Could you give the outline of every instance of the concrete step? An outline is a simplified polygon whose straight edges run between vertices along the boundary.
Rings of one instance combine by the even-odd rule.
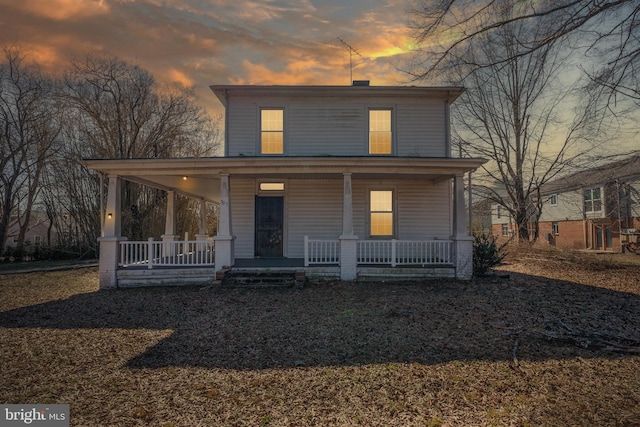
[[[222,285],[231,287],[235,286],[240,287],[291,287],[297,284],[304,283],[305,279],[304,272],[294,271],[296,270],[274,271],[273,270],[267,271],[235,270],[232,269],[226,273],[222,281]]]

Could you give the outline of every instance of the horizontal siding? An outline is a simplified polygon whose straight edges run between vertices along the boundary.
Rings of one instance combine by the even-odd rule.
[[[397,186],[398,234],[396,238],[410,240],[418,238],[430,238],[447,239],[451,236],[450,227],[450,185],[447,181],[432,185],[419,181],[412,181],[408,183],[399,182]]]
[[[446,157],[445,102],[433,100],[423,104],[406,104],[398,105],[396,116],[396,128],[397,154],[401,156],[436,157]]]
[[[300,156],[330,155],[337,156],[360,156],[368,154],[368,108],[394,108],[395,153],[402,156],[444,157],[446,153],[445,105],[442,100],[427,100],[419,98],[402,98],[402,104],[396,104],[397,99],[377,98],[356,98],[321,97],[310,99],[276,97],[265,99],[246,97],[234,97],[227,101],[227,152],[229,156],[252,156],[259,155],[259,116],[258,112],[260,108],[285,108],[285,155]]]
[[[349,103],[331,99],[330,103],[291,104],[288,109],[287,135],[287,154],[298,156],[329,155],[339,156],[362,155],[367,149],[365,141],[367,121],[366,114],[366,108],[360,105],[350,105]]]
[[[318,238],[337,239],[342,231],[342,178],[333,180],[289,180],[286,198],[287,214],[286,225],[288,229],[288,256],[294,258],[302,258],[304,254],[304,236],[306,235],[312,238]]]
[[[448,239],[451,233],[450,206],[450,186],[448,181],[434,184],[420,180],[399,180],[387,181],[359,179],[355,175],[352,180],[354,233],[361,239],[369,239],[368,194],[371,189],[393,188],[395,192],[396,238],[408,240],[431,239]],[[342,209],[343,197],[342,193],[343,179],[308,179],[296,180],[288,179],[285,197],[285,257],[300,258],[304,256],[304,237],[327,239],[338,239],[342,232]],[[252,258],[254,254],[254,212],[255,180],[230,177],[231,191],[232,231],[236,237],[235,248],[237,258]]]
[[[257,119],[257,106],[255,102],[251,102],[246,99],[240,98],[234,100],[228,104],[226,111],[227,116],[227,130],[228,138],[226,150],[228,156],[256,156],[256,142],[259,126]]]
[[[238,258],[254,258],[254,237],[255,219],[254,221],[255,210],[254,206],[255,200],[255,181],[252,179],[245,179],[230,177],[231,203],[232,227],[232,233],[236,238],[234,242],[235,250],[235,256]]]
[[[391,188],[395,190],[396,204],[396,216],[395,220],[396,230],[395,238],[408,240],[429,239],[449,239],[451,234],[450,207],[450,183],[446,181],[434,185],[427,181],[417,180],[397,180],[393,181],[361,180],[354,178],[352,183],[353,193],[354,231],[361,239],[369,238],[368,198],[369,190]]]

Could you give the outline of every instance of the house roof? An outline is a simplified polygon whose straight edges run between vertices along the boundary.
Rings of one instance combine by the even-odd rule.
[[[117,175],[127,180],[215,202],[219,200],[220,176],[226,174],[250,178],[277,179],[341,179],[345,173],[351,173],[355,179],[377,177],[381,178],[414,179],[418,177],[427,181],[438,182],[476,169],[487,160],[481,159],[403,157],[300,157],[271,156],[267,157],[222,157],[159,159],[90,159],[83,161],[89,168],[111,175]]]
[[[373,96],[380,97],[425,97],[446,99],[451,103],[465,91],[464,87],[454,86],[435,87],[417,86],[287,86],[275,85],[271,86],[255,85],[213,85],[209,87],[225,107],[228,95],[239,96],[292,96],[311,97],[346,96],[351,97],[358,96],[369,97]]]
[[[624,180],[635,177],[640,177],[640,153],[618,161],[608,163],[571,174],[552,181],[543,186],[542,193],[547,194],[573,190],[586,187],[599,185],[617,180]]]

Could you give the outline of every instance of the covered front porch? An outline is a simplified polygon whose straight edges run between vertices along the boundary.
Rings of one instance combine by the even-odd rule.
[[[87,160],[89,167],[107,174],[109,181],[103,232],[100,242],[100,287],[105,288],[125,286],[126,276],[136,275],[152,284],[161,284],[151,277],[161,277],[165,270],[175,283],[214,280],[217,271],[232,269],[264,269],[285,268],[303,271],[309,276],[334,277],[346,280],[368,277],[399,277],[403,274],[412,277],[455,277],[468,280],[472,273],[472,247],[467,228],[463,174],[477,168],[483,161],[476,159],[371,158],[248,158],[204,158],[200,159],[144,160]],[[232,224],[232,210],[240,207],[233,204],[231,189],[235,178],[258,180],[265,177],[283,179],[321,178],[341,181],[341,232],[299,236],[302,254],[292,253],[279,257],[238,257],[236,234],[246,231]],[[361,238],[354,231],[353,180],[375,177],[390,179],[415,179],[416,175],[426,182],[451,183],[450,198],[443,202],[450,204],[451,222],[449,238],[382,239]],[[121,235],[120,212],[122,180],[128,180],[167,191],[166,228],[160,240],[131,241]],[[202,216],[200,232],[193,238],[182,239],[175,234],[175,193],[198,198],[203,203],[216,203],[219,207],[217,234],[209,237],[204,228],[207,219]],[[197,280],[190,274],[191,270],[202,273]],[[184,281],[180,277],[176,271],[184,271]]]

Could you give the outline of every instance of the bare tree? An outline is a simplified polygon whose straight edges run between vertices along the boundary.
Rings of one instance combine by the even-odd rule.
[[[82,245],[95,245],[95,239],[99,234],[100,178],[81,164],[82,158],[149,158],[194,157],[214,154],[220,145],[219,118],[212,120],[194,101],[190,91],[179,87],[161,87],[145,69],[127,63],[115,57],[88,55],[83,61],[72,61],[69,72],[65,76],[62,96],[64,100],[65,150],[48,171],[48,203],[52,211],[66,214],[78,232],[75,240],[82,239]],[[159,234],[157,230],[164,221],[158,206],[163,206],[166,194],[127,181],[123,193],[123,231],[133,238]],[[70,160],[68,168],[60,167]]]
[[[517,227],[517,237],[522,240],[538,237],[535,228],[531,236],[530,223],[536,224],[542,208],[542,203],[539,188],[577,160],[581,152],[575,149],[593,122],[594,112],[589,102],[582,102],[571,118],[567,108],[571,91],[564,88],[561,79],[564,59],[555,43],[549,43],[527,55],[520,55],[521,45],[518,41],[528,36],[535,37],[540,28],[531,26],[524,22],[514,21],[482,36],[484,41],[459,60],[449,59],[449,79],[463,82],[469,89],[455,105],[453,111],[453,139],[462,154],[490,159],[475,176],[480,199],[487,199],[503,208],[513,219]],[[508,21],[513,11],[506,1],[501,12],[504,20]],[[482,62],[493,65],[470,69],[470,64]]]
[[[559,41],[586,48],[587,52],[598,55],[597,65],[589,74],[594,81],[606,87],[611,91],[633,98],[637,102],[640,98],[638,64],[640,60],[640,3],[634,0],[546,0],[527,2],[513,2],[513,13],[507,17],[502,12],[504,4],[503,0],[422,0],[413,12],[414,22],[418,46],[422,46],[420,67],[412,73],[415,78],[434,77],[443,63],[452,58],[459,59],[482,44],[485,37],[508,25],[519,22],[538,27],[541,31],[520,35],[517,41],[520,48],[514,55],[525,56]],[[487,58],[483,61],[468,64],[476,69],[503,63],[510,58]]]
[[[7,228],[13,217],[20,226],[16,244],[17,253],[21,253],[25,242],[25,233],[29,226],[32,210],[40,192],[42,176],[46,163],[55,150],[60,128],[56,112],[57,107],[54,101],[54,83],[42,75],[36,67],[26,65],[18,49],[4,47],[4,61],[0,66],[0,240],[0,247],[4,247],[7,237]]]

